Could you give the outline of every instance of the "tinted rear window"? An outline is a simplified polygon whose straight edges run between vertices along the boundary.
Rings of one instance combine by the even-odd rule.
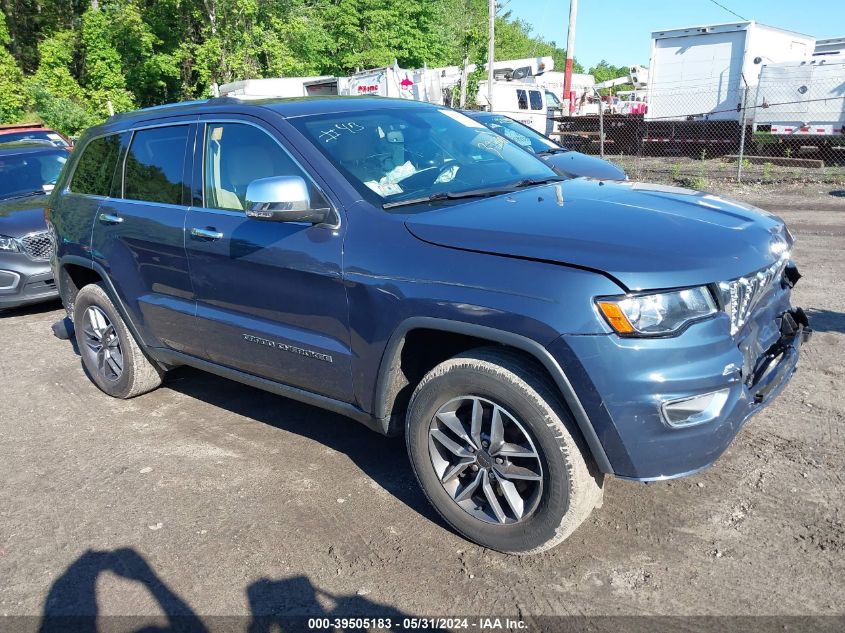
[[[70,187],[71,191],[83,194],[106,196],[110,194],[112,179],[117,165],[120,148],[120,143],[118,135],[111,135],[104,137],[96,138],[86,145],[76,167]]]
[[[124,181],[124,198],[177,205],[182,204],[183,182],[183,171],[189,126],[184,125],[139,130],[135,132],[126,159]]]
[[[539,91],[535,91],[531,90],[533,91],[529,91],[530,103],[532,110],[542,110],[543,107],[541,94]]]

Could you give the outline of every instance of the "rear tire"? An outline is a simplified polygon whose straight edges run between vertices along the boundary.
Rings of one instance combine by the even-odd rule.
[[[457,356],[435,367],[420,382],[411,398],[406,419],[406,442],[414,472],[427,497],[443,518],[459,533],[482,546],[507,553],[532,554],[546,550],[565,540],[601,501],[603,479],[583,446],[576,426],[542,367],[514,352],[497,348],[480,348]]]
[[[164,372],[149,360],[140,348],[101,284],[90,284],[80,290],[74,301],[74,328],[76,341],[88,376],[104,393],[117,398],[128,399],[150,391],[160,386]]]

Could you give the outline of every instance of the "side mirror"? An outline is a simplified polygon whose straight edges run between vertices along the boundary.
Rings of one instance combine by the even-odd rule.
[[[331,208],[312,208],[307,184],[303,178],[298,176],[279,176],[254,180],[248,185],[246,195],[246,215],[251,218],[268,221],[283,222],[304,222],[312,224],[320,224],[330,218]]]

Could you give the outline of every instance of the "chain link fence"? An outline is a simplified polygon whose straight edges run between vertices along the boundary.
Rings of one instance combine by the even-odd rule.
[[[686,85],[649,92],[640,103],[631,102],[631,98],[603,97],[600,114],[556,118],[558,138],[563,144],[583,152],[602,155],[624,168],[631,179],[662,182],[704,190],[713,180],[763,184],[793,182],[845,184],[845,62],[824,61],[786,67],[763,67],[758,85],[724,91],[712,84]]]

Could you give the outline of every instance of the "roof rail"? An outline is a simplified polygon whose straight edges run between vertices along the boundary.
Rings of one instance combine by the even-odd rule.
[[[106,120],[109,122],[118,121],[127,118],[136,116],[140,114],[178,108],[207,103],[212,100],[206,99],[194,100],[177,102],[148,107],[130,111],[118,113],[111,116]]]
[[[251,100],[256,100],[256,97],[251,98],[247,96],[230,96],[232,95],[204,99],[192,100],[163,104],[115,114],[106,119],[109,123],[135,117],[149,112],[153,113],[172,109],[177,110],[181,108],[188,108],[192,106],[203,105],[223,105],[229,103],[241,103]],[[269,97],[261,97],[261,99],[266,99]]]

